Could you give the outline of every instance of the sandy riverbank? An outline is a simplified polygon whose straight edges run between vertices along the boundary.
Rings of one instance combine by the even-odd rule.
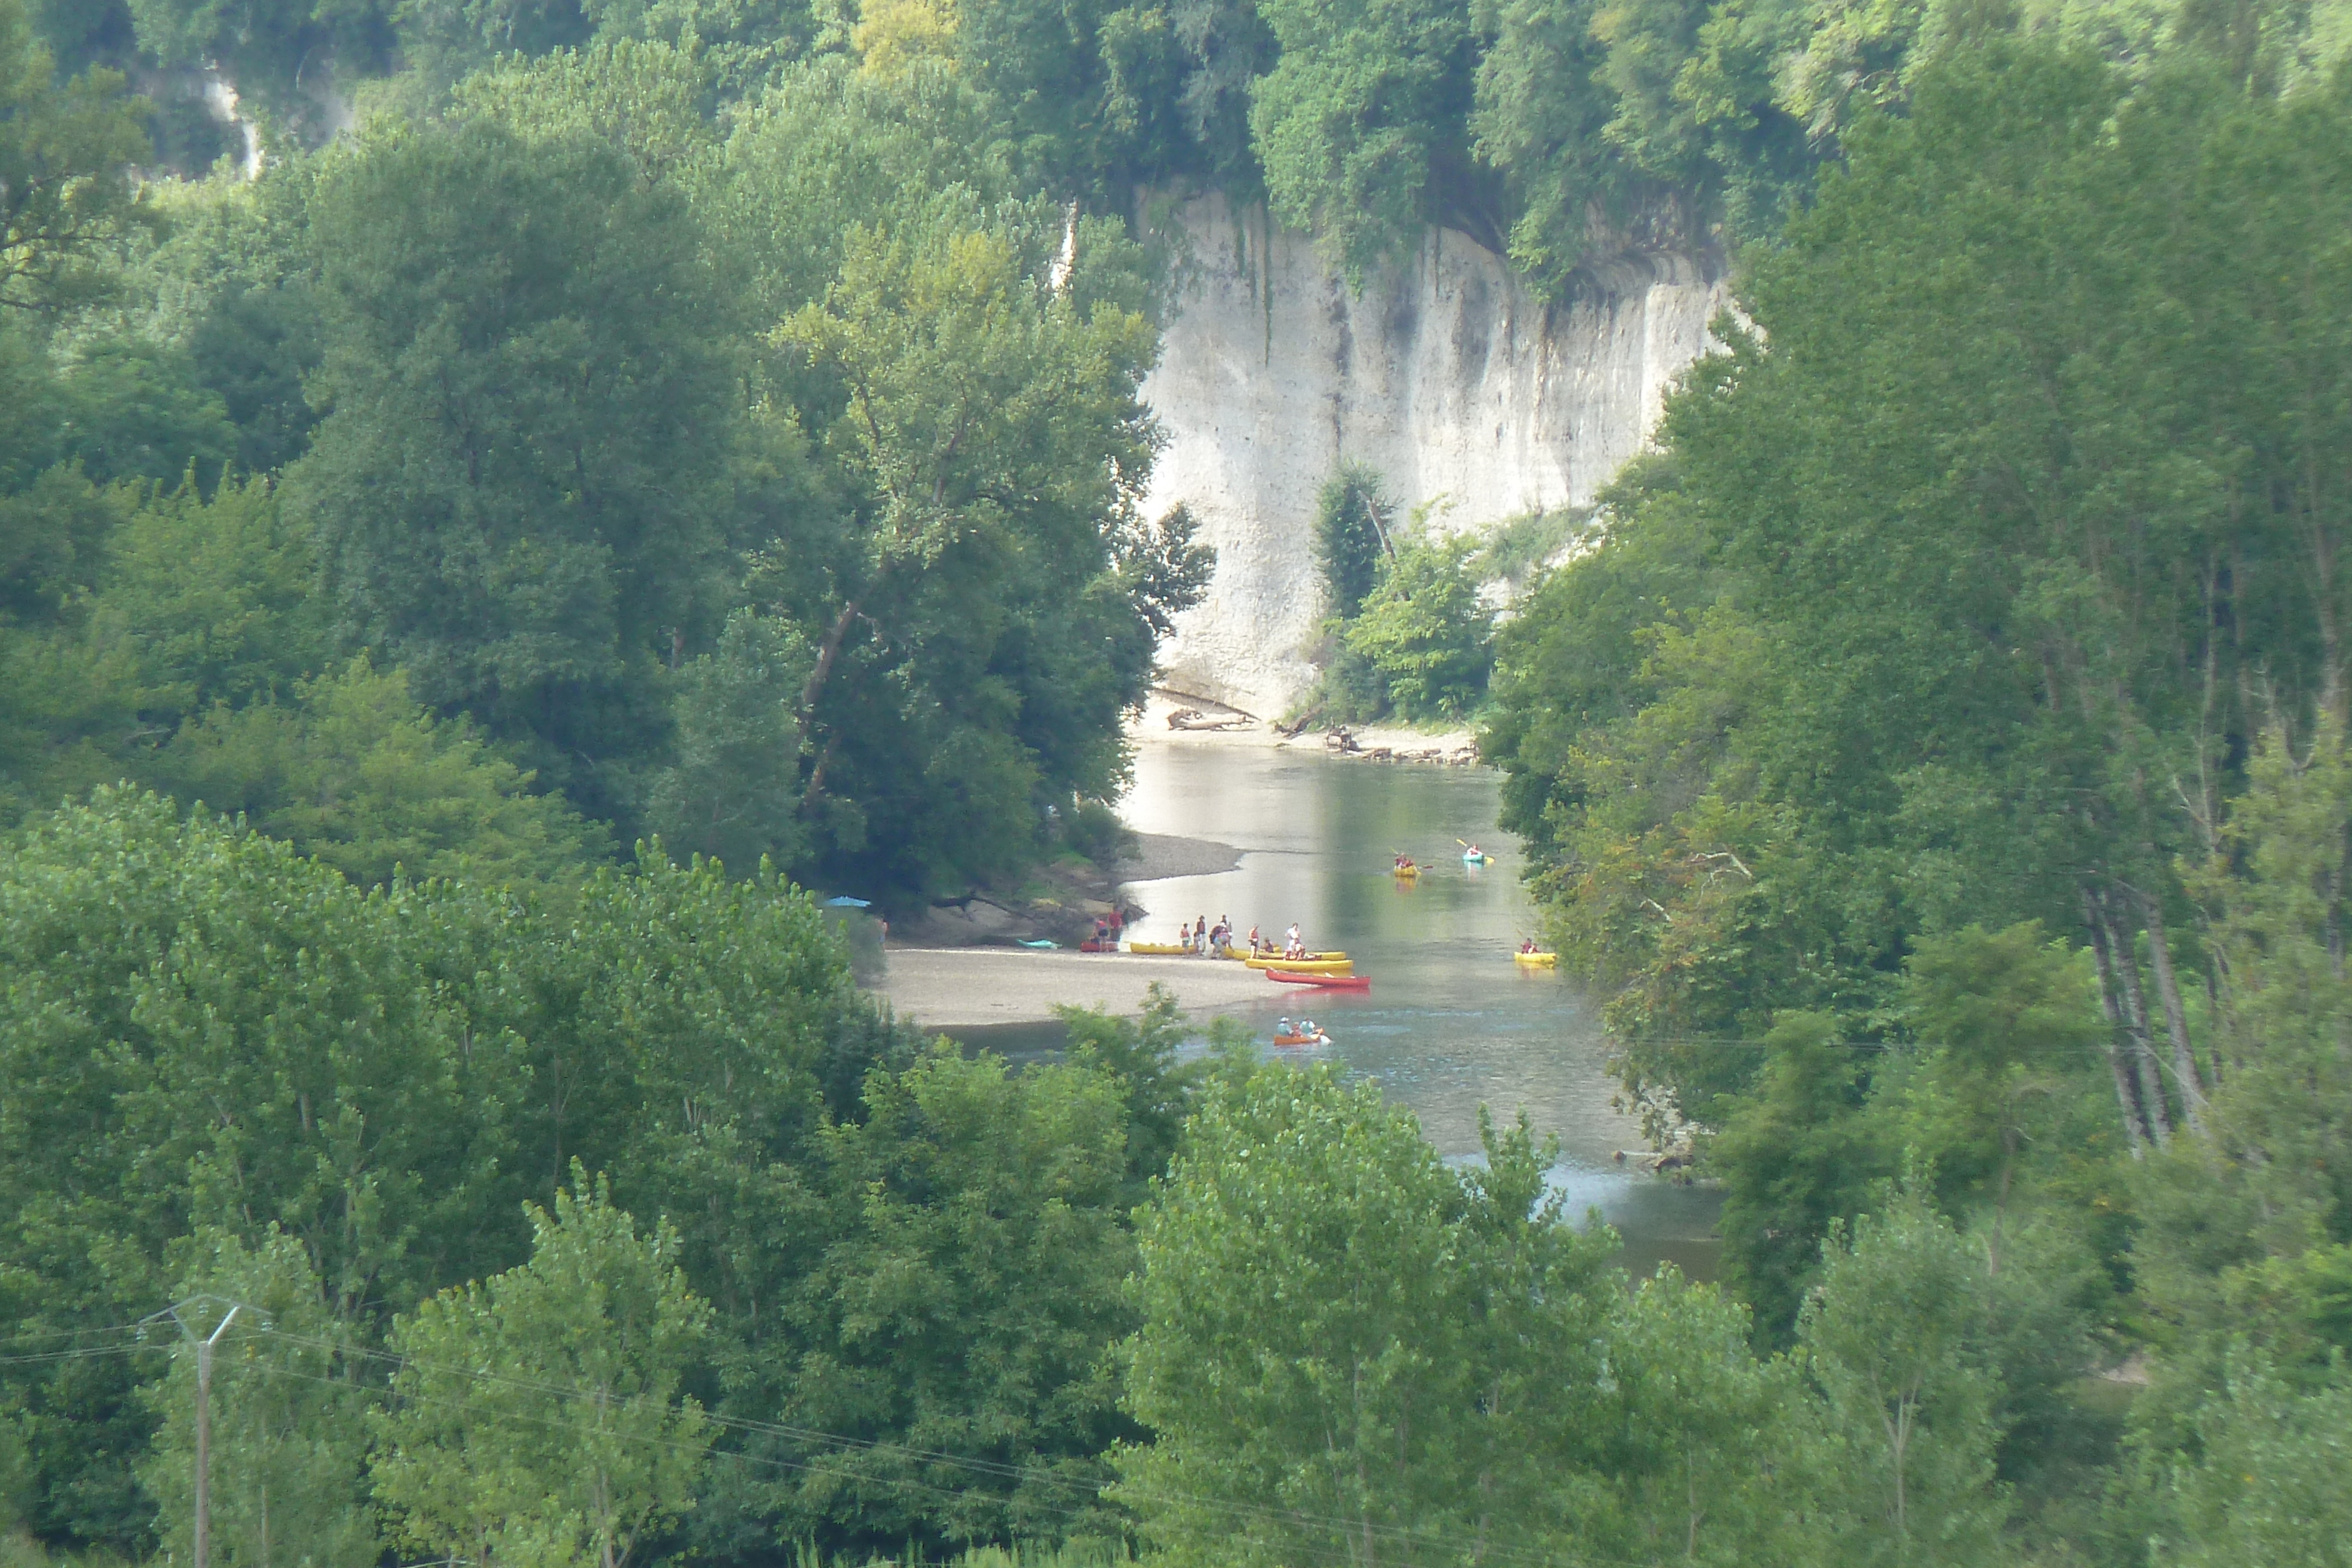
[[[1119,860],[1118,879],[1121,883],[1147,882],[1169,878],[1216,874],[1234,869],[1240,863],[1242,850],[1215,841],[1169,834],[1138,833],[1136,852]]]
[[[894,947],[887,953],[887,975],[878,992],[901,1018],[933,1030],[1049,1020],[1056,1005],[1101,1008],[1118,1016],[1139,1014],[1149,985],[1156,979],[1168,987],[1188,1010],[1214,1010],[1274,998],[1285,989],[1239,963],[1205,958],[1097,955],[1000,947]]]

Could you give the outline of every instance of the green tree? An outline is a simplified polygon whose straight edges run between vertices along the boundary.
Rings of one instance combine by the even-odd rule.
[[[1622,1388],[1623,1445],[1617,1465],[1631,1550],[1645,1562],[1736,1564],[1820,1562],[1824,1547],[1805,1462],[1816,1440],[1814,1406],[1797,1364],[1785,1358],[1760,1361],[1750,1348],[1748,1312],[1712,1287],[1690,1284],[1671,1264],[1636,1288],[1612,1326],[1608,1346],[1611,1374]]]
[[[317,531],[343,636],[404,666],[428,707],[470,712],[494,737],[524,747],[541,776],[599,815],[614,815],[613,778],[604,769],[659,740],[655,669],[676,634],[703,625],[716,551],[727,537],[719,486],[734,413],[723,362],[709,338],[693,225],[675,191],[644,187],[625,155],[586,136],[531,141],[478,120],[442,132],[395,127],[365,141],[323,173],[312,210],[328,350],[315,386],[332,407],[287,484],[289,502]]]
[[[1806,1368],[1824,1400],[1823,1488],[1841,1514],[1831,1526],[1832,1560],[1863,1563],[1958,1563],[1996,1561],[2006,1501],[1992,1483],[1996,1375],[1982,1364],[1982,1322],[1988,1292],[1981,1258],[1918,1195],[1900,1194],[1881,1217],[1864,1216],[1826,1247],[1821,1281],[1809,1295],[1798,1330]]]
[[[1120,1449],[1121,1499],[1141,1514],[1145,1537],[1179,1557],[1278,1563],[1306,1552],[1362,1552],[1405,1561],[1448,1556],[1465,1540],[1512,1550],[1559,1549],[1593,1522],[1591,1439],[1606,1422],[1599,1393],[1609,1238],[1569,1233],[1543,1193],[1544,1163],[1524,1129],[1488,1141],[1488,1170],[1465,1182],[1447,1171],[1408,1115],[1383,1105],[1373,1087],[1344,1088],[1328,1073],[1225,1059],[1140,1229],[1139,1327],[1129,1349],[1129,1409],[1157,1434],[1151,1445]]]
[[[823,429],[826,456],[856,500],[852,528],[824,553],[806,610],[823,617],[798,721],[813,756],[804,793],[813,814],[826,792],[857,810],[857,838],[839,843],[847,867],[867,839],[898,862],[864,864],[886,882],[921,886],[1007,871],[1035,852],[1045,800],[1109,793],[1125,759],[1117,722],[1148,679],[1152,634],[1117,553],[1134,519],[1153,450],[1152,426],[1138,391],[1155,339],[1135,302],[1119,297],[1132,251],[1097,225],[1080,225],[1074,272],[1057,287],[1046,271],[1061,235],[1036,211],[991,224],[949,201],[921,221],[894,231],[853,230],[841,273],[823,302],[796,311],[776,333],[814,382],[802,406]]]
[[[222,706],[195,717],[182,732],[158,767],[185,799],[238,815],[367,886],[390,882],[398,872],[415,878],[460,876],[490,883],[562,882],[574,878],[604,846],[604,836],[557,797],[531,793],[532,775],[504,758],[467,720],[438,720],[415,702],[402,671],[376,672],[364,657],[297,685],[285,703],[270,699],[236,711]]]
[[[148,152],[140,102],[125,94],[121,74],[93,68],[58,82],[53,56],[35,34],[25,0],[0,0],[0,307],[49,310],[88,298],[103,284],[102,252],[144,213],[127,167]]]
[[[365,1568],[382,1551],[365,1480],[369,1392],[352,1359],[352,1324],[331,1312],[305,1248],[273,1224],[250,1243],[235,1234],[206,1230],[188,1239],[194,1261],[180,1288],[183,1299],[203,1295],[206,1304],[189,1328],[209,1333],[229,1302],[242,1307],[215,1354],[210,1396],[211,1547],[220,1562],[246,1568],[285,1563],[298,1568]],[[191,1537],[194,1506],[193,1402],[195,1396],[193,1350],[182,1346],[169,1377],[148,1392],[162,1422],[142,1479],[160,1504],[156,1532],[173,1551]]]
[[[1410,539],[1381,562],[1377,584],[1342,633],[1348,649],[1377,672],[1401,713],[1412,720],[1464,720],[1484,701],[1491,662],[1492,614],[1481,601],[1475,563],[1480,542],[1470,535],[1454,535],[1440,540]]]
[[[1388,552],[1386,513],[1392,515],[1391,504],[1377,476],[1357,465],[1344,465],[1318,491],[1315,524],[1316,557],[1322,569],[1333,614],[1344,621],[1354,618],[1379,583],[1382,559]]]
[[[421,1550],[468,1553],[477,1563],[562,1563],[592,1556],[604,1568],[619,1568],[641,1542],[688,1511],[710,1437],[709,1420],[681,1384],[705,1347],[710,1315],[677,1265],[677,1239],[663,1226],[646,1235],[575,1162],[572,1191],[557,1193],[553,1213],[531,1207],[532,1257],[512,1270],[433,1296],[397,1322],[390,1343],[403,1360],[376,1429],[385,1450],[373,1465],[373,1486],[400,1539]]]
[[[714,653],[699,655],[680,671],[676,712],[677,761],[656,777],[645,815],[672,853],[709,855],[742,873],[755,868],[764,857],[787,867],[800,860],[804,841],[799,817],[802,796],[799,702],[814,667],[814,654],[791,623],[746,610],[730,614]]]
[[[1468,7],[1447,0],[1354,0],[1335,6],[1272,0],[1259,8],[1280,47],[1274,67],[1253,86],[1250,120],[1272,210],[1284,223],[1328,237],[1350,277],[1360,282],[1373,266],[1416,242],[1426,221],[1440,216],[1501,248],[1499,226],[1479,200],[1464,150],[1463,126],[1475,63]]]
[[[859,1551],[913,1539],[928,1547],[1115,1531],[1091,1498],[1104,1479],[1097,1455],[1131,1427],[1118,1417],[1109,1348],[1133,1322],[1118,1286],[1134,1262],[1126,1220],[1128,1092],[1118,1078],[1088,1062],[1013,1072],[996,1057],[969,1058],[943,1040],[898,1071],[868,1074],[859,1118],[829,1126],[819,1143],[822,1247],[791,1292],[788,1340],[738,1368],[729,1407],[814,1437],[760,1437],[749,1450],[762,1468],[745,1478],[734,1505],[761,1514],[776,1538],[817,1538]]]
[[[287,515],[269,483],[257,478],[221,485],[208,501],[193,483],[149,498],[112,530],[104,574],[90,582],[89,641],[107,653],[128,660],[136,674],[131,701],[143,723],[166,730],[220,704],[237,709],[275,695],[290,695],[296,681],[320,674],[329,659],[328,625],[314,595],[316,567],[311,540]]]
[[[1780,1019],[1763,1042],[1765,1062],[1750,1094],[1710,1113],[1723,1118],[1706,1156],[1725,1186],[1724,1273],[1730,1287],[1755,1310],[1757,1324],[1767,1343],[1785,1345],[1824,1241],[1839,1222],[1872,1207],[1893,1164],[1882,1128],[1865,1114],[1864,1064],[1854,1044],[1838,1038],[1832,1018],[1799,1012]]]
[[[125,1322],[149,1313],[181,1277],[166,1250],[199,1224],[234,1229],[252,1247],[273,1220],[313,1256],[332,1315],[349,1320],[375,1300],[413,1298],[444,1263],[499,1244],[486,1202],[511,1202],[499,1189],[496,1107],[515,1091],[509,1041],[495,1034],[475,1047],[441,990],[420,981],[406,928],[438,925],[410,895],[366,899],[339,875],[277,842],[182,816],[167,800],[109,791],[27,825],[16,838],[0,884],[0,959],[12,979],[0,999],[0,1062],[13,1112],[0,1122],[0,1179],[17,1198],[1,1240],[6,1312],[30,1333]],[[9,1403],[24,1411],[40,1472],[32,1525],[45,1535],[131,1542],[149,1516],[131,1487],[147,1431],[131,1391],[140,1369],[113,1359],[8,1368]]]
[[[2196,1423],[2197,1448],[2175,1459],[2162,1483],[2176,1514],[2152,1544],[2164,1561],[2200,1565],[2257,1562],[2286,1568],[2334,1568],[2345,1562],[2352,1469],[2344,1452],[2343,1435],[2352,1418],[2352,1391],[2339,1363],[2318,1390],[2300,1390],[2259,1354],[2240,1346]]]
[[[2080,1096],[2078,1088],[2101,1042],[2108,1043],[2111,1065],[2120,1065],[2109,1034],[2100,1024],[2087,953],[2048,939],[2038,923],[2029,922],[1996,933],[1976,925],[1919,943],[1906,962],[1906,1020],[1924,1046],[1899,1084],[1881,1087],[1880,1096],[1898,1122],[1901,1145],[1919,1168],[1931,1170],[1940,1200],[1957,1211],[1971,1200],[1990,1201],[1988,1267],[1999,1272],[2001,1228],[2024,1157],[2050,1148]]]
[[[1509,232],[1509,256],[1515,266],[1543,287],[1559,289],[1594,246],[1596,219],[1623,218],[1624,197],[1641,189],[1640,173],[1616,156],[1603,134],[1616,104],[1600,73],[1606,53],[1593,32],[1594,10],[1590,5],[1553,5],[1533,0],[1493,0],[1475,14],[1490,37],[1478,60],[1475,104],[1467,124],[1479,159],[1505,174],[1517,214]]]

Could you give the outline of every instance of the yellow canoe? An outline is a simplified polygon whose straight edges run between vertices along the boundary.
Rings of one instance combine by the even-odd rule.
[[[1513,955],[1519,965],[1534,967],[1556,967],[1558,956],[1555,952],[1539,952],[1534,953],[1522,952]]]
[[[1237,951],[1237,956],[1251,967],[1281,967],[1297,969],[1307,964],[1349,962],[1349,955],[1344,951],[1335,950],[1307,953],[1299,960],[1286,960],[1277,950],[1266,950],[1255,955]]]
[[[1192,953],[1195,949],[1181,944],[1130,943],[1127,950],[1131,954],[1149,956],[1180,956]]]
[[[1421,873],[1421,868],[1416,865],[1412,866],[1392,868],[1392,875],[1401,880],[1416,880]]]
[[[1353,976],[1351,961],[1342,958],[1335,960],[1316,960],[1253,962],[1248,967],[1262,973],[1271,969],[1277,969],[1291,973],[1335,977]]]

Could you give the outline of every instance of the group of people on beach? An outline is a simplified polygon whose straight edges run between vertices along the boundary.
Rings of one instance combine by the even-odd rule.
[[[1210,925],[1203,915],[1180,927],[1179,945],[1195,953],[1206,956],[1221,956],[1232,943],[1233,928],[1229,917],[1222,916],[1214,925]]]
[[[1180,926],[1179,946],[1202,956],[1223,956],[1236,946],[1235,929],[1228,916],[1221,916],[1213,925],[1202,915]],[[1279,950],[1285,958],[1305,959],[1307,952],[1300,927],[1295,921],[1289,925]],[[1259,928],[1254,925],[1246,935],[1246,948],[1250,956],[1276,952],[1276,945],[1263,938]]]

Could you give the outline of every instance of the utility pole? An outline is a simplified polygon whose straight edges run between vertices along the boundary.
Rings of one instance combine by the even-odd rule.
[[[238,1301],[201,1294],[173,1305],[155,1318],[169,1317],[196,1351],[196,1389],[194,1409],[194,1453],[193,1548],[194,1568],[209,1568],[210,1531],[209,1526],[209,1396],[214,1349],[240,1312],[258,1312]],[[226,1309],[209,1333],[203,1333],[191,1320],[200,1306]]]

